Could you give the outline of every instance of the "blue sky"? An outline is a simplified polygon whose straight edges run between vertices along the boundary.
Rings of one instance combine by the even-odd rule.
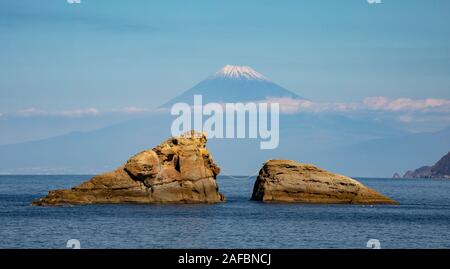
[[[148,135],[170,130],[168,122],[156,124],[160,115],[153,115],[154,109],[188,89],[226,65],[248,65],[271,80],[309,100],[277,100],[293,114],[291,126],[280,126],[281,130],[286,130],[280,140],[282,145],[278,153],[270,152],[264,155],[248,150],[238,158],[232,150],[221,152],[219,162],[237,173],[251,167],[247,161],[252,159],[255,169],[266,158],[290,158],[320,164],[335,171],[353,175],[376,175],[369,170],[362,174],[353,169],[353,161],[341,156],[358,157],[358,150],[372,153],[374,160],[355,166],[363,170],[376,163],[375,172],[382,163],[397,166],[399,159],[404,163],[394,170],[399,172],[434,162],[448,151],[448,131],[438,132],[450,126],[450,0],[383,0],[382,4],[368,4],[366,0],[191,0],[128,0],[81,0],[81,4],[68,4],[66,0],[0,0],[0,143],[3,160],[1,168],[33,169],[39,166],[60,169],[67,164],[85,173],[79,166],[87,161],[85,152],[91,152],[92,166],[120,165],[119,159],[145,147],[156,145],[162,137]],[[411,135],[414,139],[403,139],[364,145],[356,144],[365,139],[389,138],[411,132],[437,132],[432,135]],[[356,147],[334,154],[317,149],[333,150],[354,142]],[[66,163],[58,162],[62,153],[70,155]],[[348,170],[341,170],[342,162],[351,166]],[[32,147],[28,144],[10,145],[34,140]],[[382,172],[387,175],[394,173],[393,168]],[[379,159],[375,152],[383,152]],[[79,158],[72,159],[79,152]]]
[[[0,0],[0,113],[12,113],[19,110],[33,108],[51,111],[74,110],[81,108],[115,109],[128,106],[152,108],[157,106],[192,86],[226,64],[248,64],[272,80],[304,97],[320,102],[355,102],[371,96],[404,97],[416,99],[433,98],[450,99],[450,0],[385,0],[379,5],[369,5],[365,0],[325,1],[216,1],[212,0],[182,1],[144,1],[82,0],[81,4],[69,4],[64,0]]]

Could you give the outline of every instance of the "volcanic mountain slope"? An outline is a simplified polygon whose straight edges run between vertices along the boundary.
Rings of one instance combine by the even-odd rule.
[[[270,81],[264,76],[248,66],[240,66],[226,65],[212,76],[202,81],[187,91],[165,103],[159,108],[167,108],[178,102],[182,102],[192,104],[194,95],[202,95],[203,99],[203,104],[214,102],[219,103],[242,102],[259,101],[274,97],[279,98],[303,99],[295,93],[288,90]]]

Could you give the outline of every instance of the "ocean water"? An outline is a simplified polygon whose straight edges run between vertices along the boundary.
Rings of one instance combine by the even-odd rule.
[[[219,177],[219,189],[227,198],[227,202],[213,205],[97,205],[62,207],[33,207],[29,205],[33,200],[45,195],[51,189],[68,188],[90,178],[90,176],[73,176],[0,176],[0,248],[65,248],[68,239],[79,239],[82,248],[366,248],[366,244],[369,239],[379,239],[382,248],[450,248],[450,180],[358,179],[363,183],[398,201],[400,206],[324,205],[280,204],[267,204],[249,201],[251,195],[254,179]]]

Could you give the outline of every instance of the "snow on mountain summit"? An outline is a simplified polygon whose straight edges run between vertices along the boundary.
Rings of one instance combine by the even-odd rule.
[[[203,104],[212,103],[221,103],[256,102],[270,98],[281,98],[304,99],[297,94],[282,87],[275,83],[270,81],[262,75],[248,66],[240,66],[226,65],[214,74],[199,82],[191,88],[165,103],[159,108],[167,108],[176,103],[182,102],[183,103],[192,104],[195,95],[201,95],[203,99]]]
[[[267,80],[264,76],[250,67],[248,66],[243,66],[227,65],[215,73],[214,78],[224,78],[243,79]]]

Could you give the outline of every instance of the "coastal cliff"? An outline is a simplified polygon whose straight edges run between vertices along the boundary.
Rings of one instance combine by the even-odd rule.
[[[47,196],[33,202],[33,205],[45,206],[50,205],[79,204],[91,204],[100,203],[104,204],[119,203],[215,203],[225,200],[224,196],[219,192],[216,177],[221,169],[216,165],[206,147],[207,137],[201,133],[191,132],[183,136],[170,138],[152,149],[143,151],[133,156],[122,166],[113,171],[98,175],[86,182],[71,189],[50,191]]]
[[[424,166],[412,171],[407,171],[403,177],[404,178],[441,178],[450,179],[450,152],[444,156],[435,164],[432,166]]]
[[[331,173],[312,165],[304,164],[289,160],[270,160],[264,164],[255,183],[253,193],[251,199],[256,201],[271,202],[310,203],[331,204],[396,204],[396,202],[367,187],[355,180],[348,177]]]

